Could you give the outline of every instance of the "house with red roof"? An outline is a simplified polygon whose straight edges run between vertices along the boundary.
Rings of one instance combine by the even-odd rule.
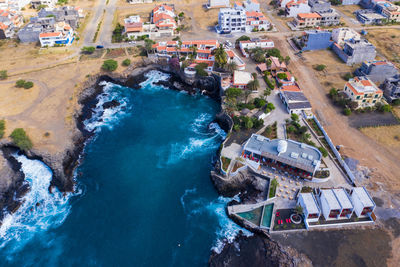
[[[349,80],[344,87],[344,93],[348,96],[351,101],[357,103],[357,109],[359,108],[372,107],[381,102],[383,94],[383,91],[377,87],[377,85],[365,76],[359,76]]]
[[[12,38],[15,34],[18,28],[22,26],[23,24],[23,19],[22,15],[15,11],[7,10],[0,10],[0,39]]]
[[[42,47],[44,47],[49,46],[47,47],[58,46],[71,45],[74,40],[74,32],[71,26],[65,22],[59,22],[55,24],[55,26],[54,31],[48,32],[43,32],[39,34],[39,40]]]
[[[285,7],[285,13],[287,17],[295,17],[300,13],[309,13],[311,12],[311,8],[308,4],[308,0],[292,0],[288,2]]]
[[[296,28],[300,29],[304,28],[315,27],[321,24],[322,16],[315,12],[311,13],[298,13],[296,17],[292,23]]]

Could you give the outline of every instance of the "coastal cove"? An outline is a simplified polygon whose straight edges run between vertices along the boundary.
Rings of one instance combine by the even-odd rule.
[[[70,265],[81,263],[108,265],[113,264],[138,264],[142,266],[166,265],[171,266],[187,265],[202,266],[207,263],[211,248],[220,249],[224,238],[232,239],[241,229],[225,215],[225,205],[233,199],[218,197],[209,178],[217,150],[226,133],[213,121],[220,108],[219,103],[198,93],[194,95],[169,89],[156,83],[167,78],[168,74],[151,71],[141,77],[141,90],[136,90],[109,82],[101,82],[95,98],[88,98],[81,116],[85,135],[88,141],[76,172],[76,183],[74,194],[68,193],[51,203],[52,209],[48,210],[48,184],[41,188],[41,194],[36,194],[35,199],[41,203],[33,209],[23,210],[23,205],[13,216],[18,217],[18,226],[10,225],[3,235],[0,253],[9,265],[32,264],[65,264]],[[43,164],[40,166],[41,172],[31,172],[40,161],[18,158],[28,167],[23,170],[27,179],[40,179],[39,174],[54,175],[54,171]],[[27,234],[37,222],[44,222],[37,215],[45,216],[45,222],[32,233]],[[54,212],[46,215],[45,210]]]

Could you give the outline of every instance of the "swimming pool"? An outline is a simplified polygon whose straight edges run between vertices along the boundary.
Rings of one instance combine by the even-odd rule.
[[[248,221],[249,221],[254,224],[258,226],[260,225],[261,216],[262,214],[263,206],[262,206],[255,209],[245,212],[237,213],[237,215]]]
[[[272,216],[273,208],[274,204],[273,203],[271,204],[265,205],[263,209],[263,215],[261,223],[262,228],[263,227],[270,228]]]

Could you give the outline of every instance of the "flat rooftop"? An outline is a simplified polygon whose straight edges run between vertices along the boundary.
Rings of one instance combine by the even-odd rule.
[[[246,143],[244,147],[245,150],[248,150],[269,158],[274,159],[286,164],[311,172],[313,172],[319,164],[321,160],[322,156],[318,149],[309,145],[291,140],[275,139],[271,140],[260,135],[253,134]]]
[[[319,214],[320,212],[320,211],[312,194],[313,193],[300,193],[300,195],[303,199],[304,203],[309,214]]]
[[[332,189],[336,197],[343,209],[352,209],[353,207],[353,206],[347,194],[344,189],[340,188],[342,189]]]
[[[375,206],[375,204],[369,194],[364,187],[357,187],[353,188],[353,194],[357,195],[364,207],[371,207]]]
[[[333,210],[340,210],[341,208],[340,204],[335,195],[332,189],[321,189],[321,198],[323,195],[325,199],[326,199],[330,209]]]

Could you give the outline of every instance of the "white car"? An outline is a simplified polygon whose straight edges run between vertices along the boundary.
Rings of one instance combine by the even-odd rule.
[[[231,48],[233,46],[231,42],[228,40],[226,40],[225,43],[226,46]]]

